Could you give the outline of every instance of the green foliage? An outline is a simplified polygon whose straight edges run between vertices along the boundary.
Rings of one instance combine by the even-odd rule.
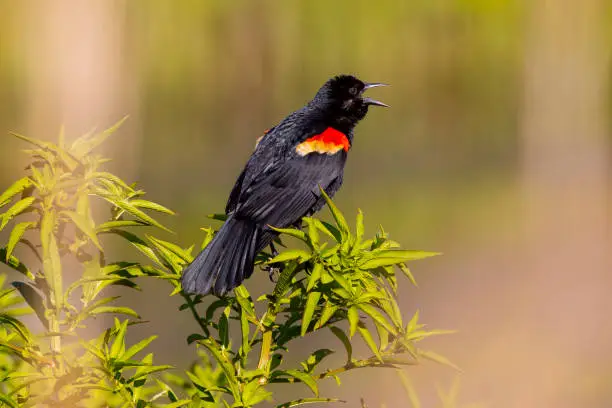
[[[93,152],[121,123],[102,133],[85,135],[67,146],[61,133],[57,144],[14,134],[33,146],[28,173],[0,194],[0,207],[5,207],[0,219],[0,230],[10,228],[7,244],[0,249],[0,261],[23,275],[23,281],[0,291],[0,403],[9,406],[164,406],[248,407],[274,399],[269,384],[302,384],[313,396],[275,403],[284,408],[308,403],[337,401],[319,396],[319,382],[326,378],[338,378],[345,371],[369,367],[397,367],[416,364],[423,358],[450,364],[445,358],[417,346],[422,339],[445,332],[425,330],[417,312],[405,320],[397,302],[397,271],[414,283],[414,278],[405,263],[435,255],[431,252],[403,250],[381,230],[371,239],[364,238],[363,214],[359,211],[353,230],[329,198],[325,197],[335,223],[331,224],[315,218],[303,218],[303,229],[279,229],[282,239],[296,240],[300,248],[288,249],[274,257],[264,252],[256,260],[261,267],[274,266],[281,271],[272,293],[254,300],[244,285],[229,295],[204,306],[202,297],[182,293],[179,281],[182,269],[193,259],[193,246],[185,248],[152,235],[152,231],[168,230],[151,215],[157,213],[172,215],[172,211],[159,204],[143,199],[144,192],[101,169],[106,160]],[[118,296],[107,296],[108,288],[117,285],[137,288],[137,279],[161,279],[169,284],[169,293],[185,299],[180,309],[190,312],[200,328],[186,340],[197,345],[194,364],[182,376],[167,365],[154,364],[153,355],[145,351],[156,335],[129,345],[125,341],[129,326],[140,322],[136,311],[117,304]],[[292,341],[328,329],[338,340],[337,346],[345,349],[346,361],[338,367],[326,363],[334,349],[311,350],[310,355],[297,365],[285,363]],[[116,236],[145,256],[146,262],[113,260],[104,248],[109,236]],[[83,335],[91,319],[103,314],[115,315],[113,325],[91,340]],[[36,335],[19,318],[33,310],[46,330]],[[92,212],[94,199],[109,209],[109,217],[98,223]],[[357,357],[354,348],[357,333],[370,351],[370,356]],[[69,280],[66,270],[69,262],[82,268],[76,279]],[[32,252],[27,265],[15,255],[22,251]],[[213,238],[214,231],[207,227],[203,247]]]

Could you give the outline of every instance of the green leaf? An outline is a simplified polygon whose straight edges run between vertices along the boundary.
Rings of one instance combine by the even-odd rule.
[[[274,263],[285,262],[290,260],[299,259],[299,262],[303,262],[311,258],[312,255],[304,250],[295,249],[293,250],[288,250],[284,251],[275,257],[269,259],[266,263],[270,264]]]
[[[13,400],[12,398],[7,395],[1,394],[0,392],[0,402],[1,402],[11,408],[19,408],[19,407],[18,403]]]
[[[374,258],[367,260],[359,265],[360,269],[374,269],[378,267],[392,265],[400,264],[407,261],[416,260],[438,255],[441,253],[413,250],[381,250],[375,254]]]
[[[178,400],[169,404],[163,404],[164,408],[178,408],[189,404],[193,402],[192,401],[191,399],[187,400]]]
[[[301,332],[301,336],[304,336],[308,330],[311,321],[315,310],[318,304],[318,302],[321,296],[321,292],[311,292],[308,296],[303,315],[302,319]]]
[[[318,329],[319,328],[324,326],[334,314],[338,309],[338,306],[333,304],[332,302],[328,301],[325,305],[321,314],[321,316],[315,327]]]
[[[335,205],[330,198],[323,189],[320,185],[319,187],[321,194],[324,198],[341,233],[343,238],[349,236],[349,228],[347,223],[343,215]]]
[[[125,320],[118,325],[116,334],[112,345],[109,352],[110,357],[117,359],[121,358],[125,351],[125,338],[128,322],[129,321]],[[116,324],[119,322],[115,319]]]
[[[244,308],[241,308],[240,316],[241,334],[242,339],[241,350],[243,356],[247,356],[251,349],[251,345],[249,340],[250,328],[249,321],[247,317],[247,313]]]
[[[48,149],[51,144],[48,142],[43,141],[33,138],[28,137],[11,131],[9,134],[22,140],[34,145],[43,149]]]
[[[7,189],[0,195],[0,208],[9,203],[12,198],[24,190],[32,185],[31,180],[27,177],[23,177],[15,182]]]
[[[360,322],[357,329],[358,329],[359,333],[362,337],[368,346],[372,351],[381,363],[383,360],[377,345],[372,336],[370,332],[364,324]]]
[[[375,308],[375,307],[368,304],[361,303],[356,305],[357,307],[372,318],[375,322],[379,324],[383,327],[390,333],[396,335],[397,331],[395,327],[392,326],[382,314],[382,313]]]
[[[242,396],[242,402],[245,407],[251,407],[269,398],[273,394],[268,391],[259,383],[259,379],[256,378],[252,381],[246,384],[243,389]]]
[[[432,351],[427,351],[419,350],[418,356],[435,362],[452,368],[458,371],[462,371],[458,366],[453,363],[447,358],[443,356]]]
[[[203,345],[211,354],[220,365],[224,373],[227,378],[227,382],[230,389],[235,400],[239,401],[241,393],[238,387],[239,383],[237,379],[234,367],[231,363],[221,352],[221,347],[210,337],[206,339],[200,340],[199,344]]]
[[[182,262],[186,264],[192,262],[193,258],[190,253],[190,251],[185,250],[177,245],[151,236],[147,235],[147,238],[152,242],[156,244],[156,247],[165,249],[175,256],[179,258]]]
[[[357,308],[355,306],[351,306],[347,311],[347,317],[349,322],[350,328],[350,337],[352,337],[355,333],[357,329],[359,321],[359,316]]]
[[[341,341],[344,346],[347,353],[347,364],[350,364],[352,360],[352,345],[349,338],[348,337],[343,330],[339,328],[334,326],[330,326],[330,329],[335,336]]]
[[[2,216],[2,221],[0,224],[0,232],[7,225],[9,221],[30,207],[35,200],[35,197],[27,197],[22,199],[17,202],[5,212]]]
[[[49,246],[49,242],[50,238],[53,234],[53,232],[55,225],[56,219],[55,212],[51,209],[49,209],[43,213],[40,225],[40,235],[41,243],[43,250],[43,256],[47,253]]]
[[[176,215],[173,211],[157,203],[150,201],[142,199],[134,199],[129,202],[133,205],[140,208],[143,208],[163,213],[171,215]]]
[[[415,278],[408,267],[403,263],[399,263],[398,266],[404,275],[409,279],[413,286],[418,287],[418,285]]]
[[[9,257],[6,256],[6,248],[0,248],[0,262],[1,262],[20,272],[28,277],[32,280],[35,280],[33,275],[26,266],[26,265],[21,262],[18,258],[13,255]]]
[[[248,317],[256,319],[256,316],[253,302],[247,289],[242,285],[233,290],[237,300],[243,311],[245,311]]]
[[[173,366],[169,365],[161,365],[159,366],[139,367],[135,375],[128,379],[128,383],[131,383],[137,380],[147,376],[153,373],[167,370],[173,368]]]
[[[122,314],[130,316],[137,318],[141,318],[135,311],[128,307],[110,306],[100,306],[89,311],[90,315],[105,314],[103,313],[114,314]]]
[[[323,269],[323,265],[318,263],[314,265],[312,272],[309,278],[307,288],[307,292],[310,292],[315,286],[318,282],[320,280]]]
[[[159,265],[163,267],[164,266],[161,261],[153,250],[148,246],[146,242],[134,234],[123,230],[116,229],[112,229],[107,232],[118,235],[129,241],[133,246],[150,259]]]
[[[115,221],[110,221],[99,224],[96,228],[96,233],[107,232],[113,229],[124,227],[137,226],[148,226],[149,224],[141,221],[135,220],[117,220]]]
[[[401,370],[396,370],[400,378],[409,400],[411,404],[411,408],[421,408],[421,404],[419,399],[418,394],[414,386],[405,372]]]
[[[138,208],[129,201],[125,200],[117,201],[108,200],[107,200],[116,205],[123,210],[133,216],[139,220],[147,223],[151,225],[159,228],[168,232],[173,232],[167,228],[147,214]]]
[[[48,247],[46,251],[44,251],[43,266],[44,274],[52,296],[50,299],[53,306],[57,309],[63,308],[63,292],[62,269],[61,261],[56,240],[54,235],[51,235],[48,240]]]
[[[102,251],[102,248],[98,240],[96,233],[94,229],[91,225],[90,220],[75,212],[71,211],[62,211],[61,214],[65,214],[71,219],[78,229],[82,231],[92,242],[96,247]]]
[[[300,371],[291,369],[292,370],[276,371],[280,374],[285,374],[290,376],[298,380],[308,386],[311,390],[315,396],[318,396],[318,387],[316,382],[311,375]]]
[[[29,331],[25,325],[17,319],[7,314],[3,313],[0,316],[0,325],[7,325],[11,327],[26,343],[30,344],[33,340],[31,335]]]
[[[308,373],[312,373],[318,364],[325,358],[330,355],[334,353],[334,351],[327,349],[318,349],[309,356],[306,361],[300,363],[304,369],[304,371]]]
[[[278,228],[271,226],[270,227],[271,229],[282,234],[288,235],[296,238],[300,240],[305,242],[307,241],[306,234],[305,232],[294,228]]]
[[[41,322],[47,330],[49,328],[49,324],[48,319],[46,315],[46,309],[44,299],[44,294],[37,288],[32,284],[24,282],[14,281],[16,282],[12,282],[12,286],[16,288],[28,305],[35,313]]]
[[[70,151],[79,156],[84,156],[100,145],[112,134],[119,128],[128,117],[127,115],[110,127],[99,133],[92,136],[89,134],[83,136],[74,141],[70,149]]]
[[[16,225],[11,232],[8,243],[6,249],[6,253],[4,257],[5,261],[9,259],[16,245],[20,240],[28,228],[32,228],[36,226],[36,222],[23,222]]]
[[[290,408],[302,405],[315,403],[323,403],[342,402],[346,402],[340,399],[330,398],[303,398],[301,399],[290,401],[279,405],[275,408]]]
[[[144,339],[127,349],[122,358],[125,360],[130,359],[143,350],[154,340],[159,336],[154,335]]]

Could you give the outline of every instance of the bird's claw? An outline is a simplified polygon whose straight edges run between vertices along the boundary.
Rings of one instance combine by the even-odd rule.
[[[276,266],[272,266],[270,265],[266,267],[266,269],[269,275],[269,278],[272,283],[276,283],[278,281],[278,277],[280,274],[282,268]]]

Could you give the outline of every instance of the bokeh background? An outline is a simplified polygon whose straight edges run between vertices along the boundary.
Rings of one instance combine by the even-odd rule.
[[[127,180],[137,180],[153,198],[181,214],[168,222],[183,246],[201,240],[199,227],[211,224],[206,215],[219,210],[260,133],[306,102],[329,76],[351,72],[366,80],[392,84],[374,95],[393,107],[373,110],[357,130],[343,188],[335,199],[348,215],[362,208],[370,234],[380,224],[405,247],[441,251],[445,255],[413,265],[420,288],[400,287],[406,314],[418,308],[429,327],[457,329],[459,333],[430,340],[429,346],[462,367],[460,400],[490,407],[612,407],[612,283],[610,193],[612,3],[605,0],[340,0],[336,1],[158,0],[0,0],[0,187],[5,188],[23,169],[25,156],[15,153],[24,146],[7,135],[9,129],[40,138],[54,139],[62,123],[70,137],[112,124],[127,113],[131,117],[106,148],[114,170]],[[157,361],[185,367],[193,356],[183,340],[194,327],[187,313],[177,311],[177,300],[168,296],[166,285],[147,284],[144,291],[128,299],[151,323],[135,335],[158,332]],[[355,406],[362,395],[372,408],[409,406],[394,372],[376,370],[349,373],[340,389],[330,380],[322,393],[340,396]],[[456,373],[431,363],[407,370],[421,393],[424,408],[436,406],[435,383],[446,389]],[[262,292],[271,286],[263,272],[249,281],[248,286]],[[333,340],[322,335],[314,340],[322,344]]]

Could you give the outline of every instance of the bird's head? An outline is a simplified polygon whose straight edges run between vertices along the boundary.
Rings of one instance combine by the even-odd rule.
[[[360,80],[354,76],[350,75],[339,75],[328,80],[318,91],[311,103],[324,111],[340,124],[352,127],[359,121],[364,118],[368,111],[369,106],[379,106],[388,107],[388,105],[376,100],[363,95],[368,89],[386,85],[381,83],[368,83]]]

